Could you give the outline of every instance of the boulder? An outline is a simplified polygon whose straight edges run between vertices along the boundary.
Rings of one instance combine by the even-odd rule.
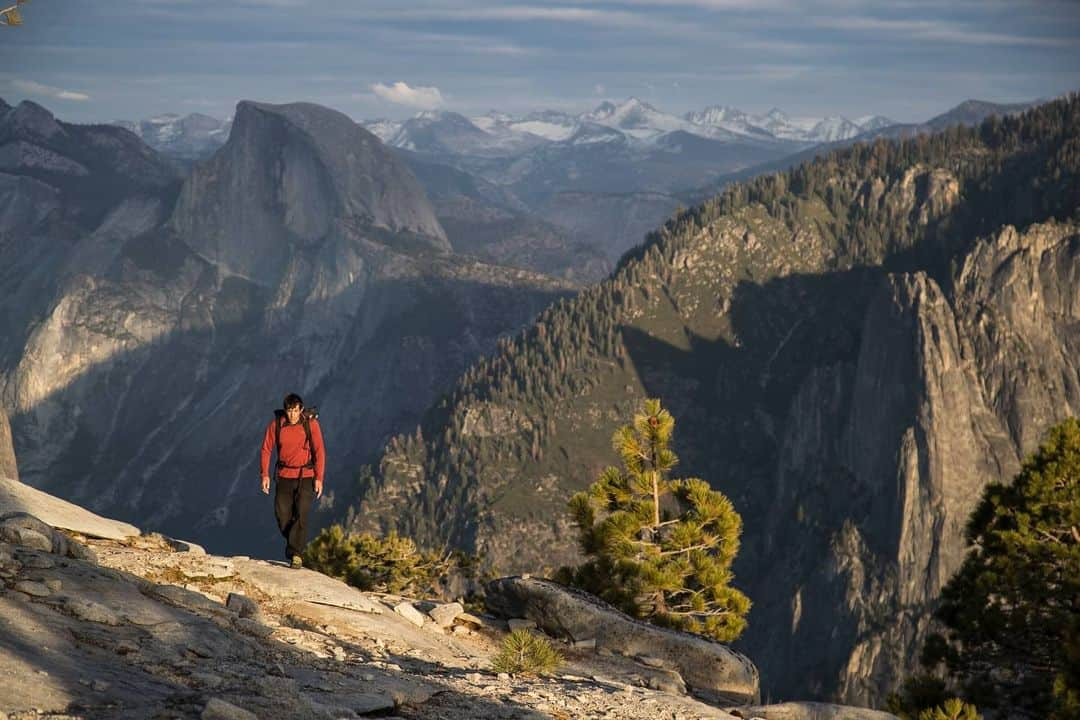
[[[575,641],[582,639],[595,639],[597,648],[632,656],[645,655],[663,662],[666,667],[676,670],[694,694],[719,702],[756,703],[760,698],[758,670],[747,657],[721,644],[696,635],[658,627],[633,619],[590,594],[549,581],[534,578],[506,577],[490,581],[486,587],[486,602],[490,610],[506,617],[525,617],[534,621],[547,634]]]
[[[404,601],[394,606],[394,611],[414,624],[418,627],[424,626],[424,617],[410,602]]]
[[[240,593],[229,593],[226,600],[226,606],[236,612],[240,618],[248,618],[259,622],[263,622],[263,617],[260,606],[255,601]]]
[[[0,471],[0,515],[17,512],[30,514],[52,527],[74,531],[87,536],[118,540],[140,535],[140,530],[133,525],[102,517],[76,505],[14,480],[5,478]]]
[[[463,607],[459,602],[454,602],[450,603],[437,605],[427,613],[437,625],[443,628],[450,627],[458,616],[465,611]]]
[[[47,552],[96,563],[97,559],[93,550],[57,531],[37,517],[26,512],[15,511],[4,513],[0,512],[0,540]]]

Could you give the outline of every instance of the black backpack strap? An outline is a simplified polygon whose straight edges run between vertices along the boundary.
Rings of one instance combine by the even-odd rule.
[[[307,415],[303,415],[302,420],[309,449],[310,458],[309,465],[313,470],[316,466],[316,451],[313,443],[310,425],[310,420]]]

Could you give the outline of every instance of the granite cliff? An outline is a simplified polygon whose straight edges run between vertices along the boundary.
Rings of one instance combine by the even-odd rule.
[[[748,630],[737,646],[761,668],[765,696],[833,698],[873,706],[912,671],[939,591],[963,557],[961,528],[986,482],[1009,479],[1051,424],[1080,411],[1080,244],[1077,136],[1080,131],[1080,99],[1071,97],[1007,119],[896,143],[865,144],[737,187],[670,222],[626,258],[610,279],[545,312],[534,326],[473,367],[425,417],[422,437],[399,437],[390,443],[353,519],[354,528],[398,527],[432,543],[448,542],[476,551],[501,570],[548,568],[578,559],[566,501],[614,460],[608,439],[643,397],[660,397],[676,417],[680,476],[701,476],[732,498],[745,523],[735,582],[754,602]]]
[[[329,452],[328,490],[349,494],[355,469],[393,433],[413,428],[420,413],[475,357],[494,348],[495,338],[524,324],[553,299],[573,291],[568,284],[534,273],[491,265],[454,255],[426,197],[409,170],[371,135],[338,112],[308,104],[276,105],[241,102],[229,143],[182,181],[170,166],[123,128],[69,126],[29,102],[6,110],[0,120],[0,156],[9,159],[0,176],[4,299],[0,392],[11,423],[23,481],[119,517],[246,553],[278,552],[271,516],[245,511],[258,493],[256,455],[261,434],[284,392],[296,391],[321,408]]]

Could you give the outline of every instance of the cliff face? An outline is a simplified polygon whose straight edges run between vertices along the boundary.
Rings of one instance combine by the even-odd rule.
[[[450,248],[424,193],[410,171],[392,157],[378,139],[337,111],[309,104],[271,105],[246,102],[239,103],[228,143],[208,161],[194,169],[181,194],[173,220],[178,234],[189,240],[191,247],[228,271],[263,284],[274,284],[290,255],[300,249],[311,250],[333,232],[368,227],[415,235],[420,245],[445,252]]]
[[[779,432],[775,490],[757,561],[770,569],[765,575],[744,569],[750,595],[759,600],[742,647],[755,649],[773,677],[803,677],[807,692],[832,692],[858,704],[881,701],[880,690],[914,667],[935,599],[964,558],[963,527],[986,482],[1009,480],[1019,469],[1020,457],[1034,450],[1048,425],[1080,412],[1077,293],[1080,239],[1075,225],[1035,225],[1022,234],[1010,227],[980,242],[963,260],[947,291],[923,272],[888,274],[868,296],[858,349],[851,363],[812,370],[798,386]],[[827,648],[823,656],[805,653],[808,647]]]
[[[17,363],[29,328],[46,310],[58,288],[74,273],[91,272],[109,263],[123,241],[165,220],[181,183],[177,171],[128,132],[116,127],[71,125],[56,120],[46,109],[27,100],[14,107],[0,107],[0,285],[5,295],[0,307],[0,360],[5,368]]]
[[[11,429],[10,424],[5,413],[0,412],[0,477],[18,481],[18,473],[17,464],[12,441]]]
[[[493,349],[496,337],[525,323],[552,299],[570,291],[568,285],[537,275],[450,256],[445,236],[411,173],[371,136],[338,113],[314,106],[241,103],[230,143],[180,185],[150,195],[119,184],[92,209],[64,219],[87,202],[84,187],[122,176],[136,162],[119,151],[89,157],[81,142],[96,143],[97,134],[63,145],[55,138],[81,130],[42,118],[34,148],[55,149],[54,167],[77,164],[87,171],[78,188],[23,164],[1,179],[0,222],[8,222],[1,251],[17,270],[3,275],[3,295],[25,301],[25,307],[3,309],[12,333],[3,337],[0,390],[11,419],[23,481],[105,512],[239,553],[279,553],[271,509],[257,488],[257,451],[263,431],[285,392],[296,391],[321,409],[328,450],[328,490],[348,494],[353,473],[390,434],[413,428],[422,409],[478,354]],[[100,137],[142,147],[138,140],[120,128],[107,128]],[[52,274],[43,286],[38,261]]]
[[[400,438],[390,445],[362,497],[356,528],[396,526],[434,543],[446,541],[474,549],[502,570],[537,571],[579,560],[565,502],[616,460],[609,439],[644,397],[660,397],[676,418],[677,477],[700,476],[731,497],[745,524],[734,582],[754,600],[749,629],[738,645],[761,669],[763,696],[834,698],[873,705],[912,672],[937,596],[965,554],[961,530],[985,483],[1010,479],[1050,425],[1080,411],[1080,318],[1076,303],[1080,242],[1073,218],[1079,200],[1075,159],[1066,150],[1080,128],[1080,103],[1073,99],[1032,117],[1033,143],[982,144],[986,136],[955,134],[859,150],[741,188],[661,229],[653,243],[627,259],[610,280],[547,312],[522,336],[467,372],[452,393],[426,415],[423,442]]]

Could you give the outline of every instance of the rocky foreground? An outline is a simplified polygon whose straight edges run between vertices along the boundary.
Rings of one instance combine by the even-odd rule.
[[[722,709],[693,698],[671,664],[646,655],[624,656],[590,643],[558,643],[567,660],[553,678],[517,677],[490,671],[490,662],[507,627],[506,620],[464,612],[458,604],[438,605],[384,594],[364,593],[311,570],[294,570],[276,562],[208,555],[201,548],[100,517],[14,481],[0,481],[0,718],[387,718],[740,718],[891,718],[883,713],[813,704]]]

